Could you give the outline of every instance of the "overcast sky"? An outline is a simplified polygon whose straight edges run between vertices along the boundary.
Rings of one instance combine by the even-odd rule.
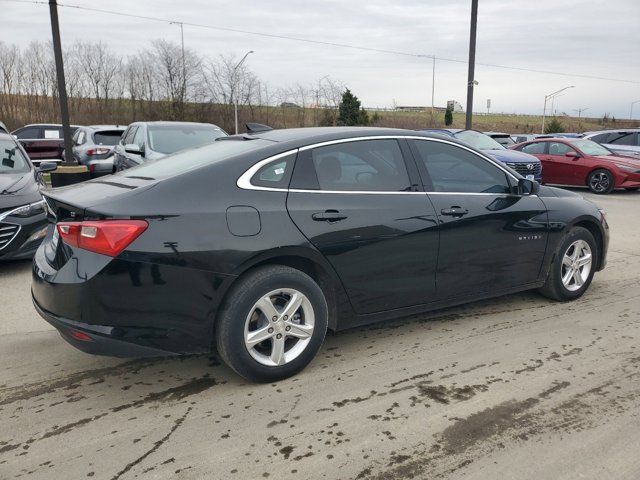
[[[474,110],[486,111],[486,99],[492,99],[492,112],[541,113],[544,95],[568,85],[576,86],[557,99],[556,110],[574,114],[574,109],[589,108],[585,115],[600,116],[606,111],[620,118],[628,118],[630,103],[640,99],[640,0],[479,0],[477,62],[543,70],[633,80],[635,84],[477,66]],[[231,28],[299,37],[464,60],[468,56],[470,0],[348,0],[280,0],[276,1],[220,0],[112,0],[105,2],[86,0],[66,0],[71,4]],[[234,54],[239,58],[248,50],[256,50],[248,59],[248,66],[260,78],[274,87],[301,83],[314,86],[321,77],[328,75],[347,84],[366,106],[431,105],[431,60],[299,42],[185,26],[185,45],[205,55]],[[175,25],[60,7],[60,17],[63,45],[78,39],[102,41],[124,55],[135,52],[157,38],[180,42],[180,28]],[[51,39],[47,6],[0,1],[2,21],[0,41],[26,46],[30,41]],[[464,105],[466,96],[466,63],[436,62],[436,106],[454,98]],[[640,104],[636,104],[634,118],[640,118]]]

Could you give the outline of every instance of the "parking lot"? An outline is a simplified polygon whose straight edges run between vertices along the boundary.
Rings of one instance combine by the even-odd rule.
[[[330,335],[317,358],[298,376],[272,385],[247,384],[213,358],[201,357],[131,360],[87,356],[67,345],[36,313],[30,302],[30,262],[0,264],[0,290],[3,304],[0,337],[3,367],[0,371],[0,478],[123,478],[209,478],[503,478],[638,478],[640,474],[640,347],[640,267],[638,215],[640,192],[621,192],[599,197],[582,192],[607,210],[612,233],[607,269],[597,274],[586,296],[573,303],[554,303],[532,291]]]

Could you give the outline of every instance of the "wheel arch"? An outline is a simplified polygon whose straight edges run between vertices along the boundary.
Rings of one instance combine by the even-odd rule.
[[[574,227],[581,227],[587,229],[593,236],[596,242],[598,249],[598,262],[596,266],[596,271],[599,271],[601,268],[603,260],[604,242],[604,236],[600,226],[594,221],[587,219],[581,219],[571,225]]]
[[[596,165],[589,169],[584,179],[584,183],[588,188],[589,184],[589,179],[592,173],[598,170],[604,170],[611,174],[614,182],[614,188],[617,188],[617,175],[610,166],[602,165]]]
[[[214,338],[217,317],[223,309],[226,300],[239,280],[258,268],[267,265],[285,265],[303,272],[311,277],[321,288],[326,298],[328,310],[328,328],[334,331],[338,329],[340,321],[355,315],[343,285],[340,279],[333,268],[320,253],[307,248],[293,247],[284,247],[267,251],[253,257],[237,267],[235,271],[233,280],[229,282],[221,296],[213,324],[212,338]]]

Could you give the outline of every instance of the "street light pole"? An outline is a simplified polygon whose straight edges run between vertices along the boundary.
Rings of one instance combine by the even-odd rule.
[[[472,129],[472,118],[473,100],[474,84],[478,83],[474,80],[475,70],[475,62],[476,40],[477,20],[478,0],[472,0],[471,17],[469,51],[468,70],[467,93],[467,106],[465,126],[466,129]]]
[[[574,88],[576,87],[574,86],[568,86],[549,94],[544,96],[544,104],[543,111],[542,124],[541,133],[544,134],[545,121],[546,111],[546,106],[548,99],[552,98],[559,93],[567,89]]]
[[[238,104],[236,92],[235,93],[237,80],[236,75],[238,69],[245,61],[249,54],[254,53],[254,51],[250,50],[244,55],[240,61],[234,68],[232,73],[233,81],[233,89],[232,93],[234,102],[235,129],[235,134],[238,135]]]
[[[58,98],[63,129],[64,145],[65,153],[63,161],[65,165],[74,165],[73,159],[71,135],[67,96],[63,60],[56,0],[49,0],[50,17],[52,32],[58,91]]]
[[[640,100],[635,100],[637,101],[632,102],[630,106],[630,121],[633,117],[632,118],[633,113],[633,107],[636,103],[640,103]]]
[[[431,106],[432,122],[435,114],[434,102],[435,88],[435,70],[436,58],[434,54],[432,57],[432,85]]]

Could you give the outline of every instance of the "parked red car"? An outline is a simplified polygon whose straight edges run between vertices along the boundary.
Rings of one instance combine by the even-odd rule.
[[[543,166],[543,183],[573,186],[587,186],[593,192],[599,194],[609,193],[615,188],[624,188],[628,190],[636,190],[640,188],[640,161],[630,157],[616,155],[612,151],[593,141],[576,138],[545,138],[522,143],[515,145],[509,148],[534,155],[540,160]]]

